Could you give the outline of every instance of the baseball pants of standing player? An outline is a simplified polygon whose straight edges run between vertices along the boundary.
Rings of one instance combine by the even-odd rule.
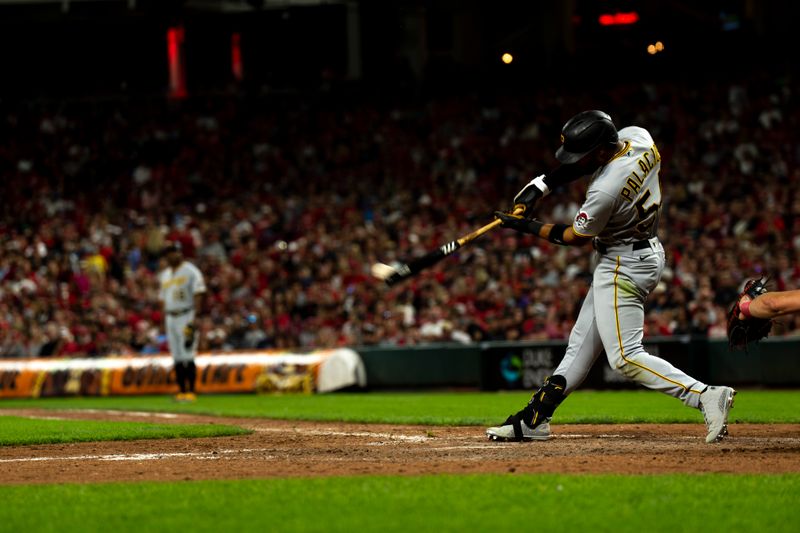
[[[167,314],[166,319],[166,327],[168,346],[173,358],[176,362],[188,362],[193,360],[196,354],[197,344],[197,335],[189,348],[186,348],[186,326],[194,320],[195,316],[194,310],[190,310],[182,314],[175,316]]]
[[[574,390],[583,382],[596,359],[604,349],[609,363],[615,370],[645,387],[663,392],[679,399],[687,406],[698,408],[700,395],[706,385],[691,377],[665,360],[647,353],[643,348],[644,301],[659,282],[665,263],[664,249],[657,239],[651,239],[650,247],[639,250],[611,249],[608,253],[601,255],[593,274],[593,283],[586,297],[570,335],[567,352],[553,375],[563,375],[567,383],[565,395]]]

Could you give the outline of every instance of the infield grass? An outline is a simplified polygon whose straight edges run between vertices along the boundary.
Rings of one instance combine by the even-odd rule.
[[[498,423],[527,404],[530,392],[420,392],[398,393],[373,392],[369,393],[340,393],[316,395],[202,395],[195,404],[176,404],[167,396],[57,398],[0,400],[0,408],[99,409],[189,413],[239,417],[260,417],[278,419],[439,425],[484,425]],[[615,424],[620,423],[702,423],[702,415],[698,410],[685,407],[680,401],[653,391],[587,391],[574,392],[560,407],[553,421],[558,424],[581,423]],[[800,390],[740,390],[730,417],[730,423],[800,423]]]
[[[76,420],[27,418],[12,416],[0,416],[0,445],[22,445],[117,440],[205,437],[228,436],[246,434],[251,432],[241,427],[213,424],[162,424]]]
[[[0,401],[0,415],[3,408],[90,409],[187,413],[237,417],[260,417],[278,419],[437,425],[488,425],[500,422],[528,402],[528,393],[417,392],[413,393],[358,393],[314,395],[204,395],[194,404],[175,404],[169,396],[53,398]],[[13,445],[152,438],[208,437],[246,433],[243,429],[230,426],[194,424],[188,425],[66,420],[48,420],[0,416],[0,445]],[[555,419],[558,424],[581,423],[615,424],[620,423],[703,423],[700,411],[686,408],[678,400],[650,391],[579,391],[562,404]],[[740,391],[730,418],[730,423],[800,423],[800,391],[746,390]]]
[[[0,486],[0,528],[5,531],[193,531],[392,531],[502,531],[510,528],[533,531],[768,531],[772,532],[795,531],[800,519],[800,474],[766,476],[694,475],[635,476],[605,475],[490,475],[399,477],[348,477],[121,484]]]

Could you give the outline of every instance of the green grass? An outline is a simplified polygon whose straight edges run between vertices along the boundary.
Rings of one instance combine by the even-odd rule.
[[[0,421],[0,445],[21,445],[95,441],[173,438],[227,436],[249,433],[249,431],[239,427],[211,424],[163,424],[70,420],[33,419],[13,416],[1,416]]]
[[[795,531],[800,520],[800,474],[768,475],[661,475],[657,476],[496,474],[492,475],[387,477],[375,476],[212,481],[0,486],[0,532],[11,531],[285,531],[493,531],[501,529],[576,531]],[[196,404],[177,405],[166,396],[95,398],[62,398],[0,401],[1,408],[100,409],[200,413],[243,417],[397,423],[480,425],[497,422],[526,403],[529,393],[447,393],[441,392],[263,396],[257,395],[203,395]],[[36,443],[129,438],[156,438],[166,436],[203,436],[241,429],[217,425],[185,425],[34,419],[0,416],[0,444],[27,442]],[[702,423],[702,415],[673,399],[651,391],[599,392],[580,391],[570,397],[557,412],[556,423]],[[741,390],[731,417],[733,422],[800,423],[800,391]]]
[[[358,477],[84,485],[0,486],[0,528],[4,531],[143,531],[209,531],[494,531],[517,529],[524,531],[771,531],[795,531],[800,520],[800,474],[768,476],[693,475],[638,476],[594,475],[579,476],[507,474],[474,476]]]
[[[431,392],[427,393],[344,393],[317,395],[204,395],[194,404],[174,404],[169,396],[144,396],[96,398],[55,398],[12,400],[0,400],[0,408],[105,409],[168,412],[181,412],[225,416],[307,420],[443,425],[483,425],[497,423],[526,404],[530,393]],[[686,408],[678,400],[653,391],[587,391],[574,392],[560,407],[554,419],[554,423],[702,423],[702,416],[698,410]],[[736,398],[735,407],[731,413],[731,422],[766,423],[800,423],[800,390],[741,390]]]

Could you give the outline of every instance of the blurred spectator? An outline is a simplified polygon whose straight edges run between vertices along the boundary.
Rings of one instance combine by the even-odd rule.
[[[563,119],[590,105],[581,92],[543,90],[539,93],[481,99],[456,96],[403,104],[279,101],[221,96],[175,103],[140,101],[60,104],[26,103],[0,109],[0,330],[0,354],[4,357],[90,356],[165,352],[163,317],[156,298],[160,253],[166,241],[175,238],[207,277],[209,292],[200,323],[201,351],[460,341],[564,339],[585,295],[592,267],[586,255],[507,231],[494,231],[426,273],[390,290],[369,277],[369,265],[414,256],[491,220],[493,210],[507,206],[523,181],[554,164],[552,154]],[[658,292],[648,304],[647,335],[722,335],[726,310],[744,277],[769,274],[780,289],[800,287],[800,194],[792,185],[800,181],[800,151],[794,138],[800,122],[800,109],[789,78],[770,85],[760,82],[708,83],[701,88],[678,83],[644,87],[622,86],[610,91],[610,99],[638,93],[659,104],[616,119],[621,123],[640,123],[653,131],[666,162],[662,182],[665,210],[659,233],[669,261]],[[542,218],[566,221],[572,218],[585,184],[578,181],[541,202]],[[800,334],[800,319],[790,319],[775,327],[775,334]]]

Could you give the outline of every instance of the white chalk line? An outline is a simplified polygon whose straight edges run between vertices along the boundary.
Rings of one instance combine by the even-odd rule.
[[[84,455],[57,457],[55,456],[46,457],[27,457],[7,459],[0,459],[0,463],[42,462],[49,461],[141,461],[160,460],[174,458],[189,458],[211,460],[216,460],[224,456],[248,453],[255,453],[267,451],[269,449],[261,448],[259,449],[228,449],[209,452],[180,452],[158,453],[114,454]],[[273,459],[274,455],[266,455],[258,459]]]
[[[125,411],[106,409],[69,409],[70,412],[83,413],[105,414],[109,415],[124,416],[147,417],[174,419],[181,415],[171,413],[152,412],[132,411]]]
[[[257,432],[263,432],[282,433],[291,432],[295,434],[314,436],[333,436],[356,437],[361,437],[392,440],[405,442],[422,443],[427,442],[434,438],[425,436],[416,436],[399,434],[368,432],[347,432],[327,430],[313,430],[301,429],[289,430],[281,428],[257,428],[251,428]]]
[[[482,432],[478,432],[473,436],[447,436],[443,437],[429,436],[419,436],[388,433],[366,432],[348,432],[329,430],[317,430],[297,429],[289,430],[282,428],[261,428],[257,427],[252,429],[257,432],[266,432],[277,433],[290,431],[295,434],[301,434],[313,436],[330,436],[361,437],[383,439],[406,442],[419,443],[427,443],[441,438],[449,440],[473,440],[477,438],[485,438]],[[609,438],[632,439],[640,438],[639,436],[615,434],[559,434],[550,436],[555,439]]]
[[[150,412],[128,411],[107,410],[99,409],[65,409],[61,411],[72,413],[105,414],[105,415],[126,416],[148,418],[154,418],[173,419],[178,418],[179,414],[169,413]],[[54,415],[22,415],[0,412],[0,416],[17,416],[23,418],[43,420],[74,420],[74,418]]]

